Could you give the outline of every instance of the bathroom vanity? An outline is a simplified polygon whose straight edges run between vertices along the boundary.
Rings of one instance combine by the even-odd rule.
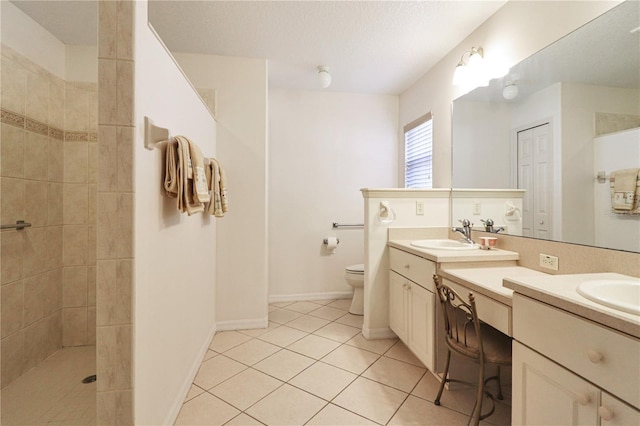
[[[640,317],[595,303],[578,294],[577,287],[586,280],[611,280],[631,277],[610,273],[597,274],[578,274],[520,278],[508,277],[503,285],[515,291],[513,299],[513,385],[512,424],[560,424],[623,425],[640,424]]]

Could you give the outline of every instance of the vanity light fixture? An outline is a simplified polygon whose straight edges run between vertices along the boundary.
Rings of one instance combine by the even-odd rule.
[[[326,88],[330,86],[331,82],[331,75],[330,75],[328,67],[324,66],[318,66],[317,69],[318,75],[318,79],[319,83],[322,88]]]
[[[471,50],[463,53],[460,60],[455,69],[453,79],[453,85],[460,86],[465,86],[484,87],[488,85],[488,74],[483,56],[483,51],[482,47],[472,47]],[[465,55],[468,55],[467,61],[465,63]]]

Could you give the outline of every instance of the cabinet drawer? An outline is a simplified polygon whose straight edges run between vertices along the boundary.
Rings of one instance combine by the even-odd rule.
[[[620,333],[569,313],[515,293],[513,299],[513,324],[514,338],[555,361],[632,405],[640,408],[640,387],[638,383],[640,375],[640,340]]]
[[[435,263],[428,260],[394,248],[389,248],[389,254],[390,268],[396,272],[411,280],[434,293],[436,288],[433,283],[433,274],[435,274]]]
[[[449,286],[461,296],[465,302],[468,302],[468,295],[470,292],[474,294],[478,316],[482,321],[490,325],[508,336],[512,336],[512,308],[494,300],[451,281],[444,279],[442,284]]]

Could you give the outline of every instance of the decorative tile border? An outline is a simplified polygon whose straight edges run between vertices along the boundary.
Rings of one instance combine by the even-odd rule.
[[[78,142],[97,142],[97,132],[65,131],[38,121],[4,109],[0,109],[1,115],[0,122],[21,128],[31,132],[51,137],[58,140]]]

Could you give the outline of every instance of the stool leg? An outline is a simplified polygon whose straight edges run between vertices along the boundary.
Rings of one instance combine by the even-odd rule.
[[[498,390],[496,396],[498,400],[502,400],[504,399],[502,391],[501,382],[501,370],[500,366],[497,366],[497,375],[496,373]]]
[[[477,426],[479,425],[480,417],[482,413],[482,402],[484,394],[484,363],[481,362],[479,366],[478,387],[477,397],[476,402],[473,409],[470,420],[470,424]]]
[[[451,356],[451,352],[448,348],[447,353],[447,355],[444,373],[436,399],[434,400],[434,404],[439,406],[440,404],[440,399],[444,389],[445,384],[447,380],[450,363]]]

